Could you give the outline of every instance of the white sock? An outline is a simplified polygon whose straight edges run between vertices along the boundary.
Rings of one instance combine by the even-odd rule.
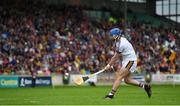
[[[142,87],[144,90],[144,83]]]
[[[113,95],[115,95],[111,93],[111,92],[107,95]]]
[[[139,87],[140,87],[144,89],[144,84],[143,83],[139,83]]]

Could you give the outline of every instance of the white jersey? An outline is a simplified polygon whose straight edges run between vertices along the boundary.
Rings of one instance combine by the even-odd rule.
[[[133,46],[131,44],[126,38],[122,37],[121,37],[119,41],[116,42],[116,51],[122,54],[122,58],[123,60],[121,61],[136,61],[137,59],[137,57],[134,50]]]

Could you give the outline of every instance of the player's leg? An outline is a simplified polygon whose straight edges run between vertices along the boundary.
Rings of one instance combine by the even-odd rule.
[[[124,79],[125,83],[129,84],[143,88],[146,92],[149,98],[150,98],[152,94],[151,90],[151,86],[149,84],[145,84],[140,82],[136,80],[131,78],[131,73],[129,73]],[[130,72],[134,72],[136,69],[136,64],[132,65],[132,66],[129,70]]]
[[[114,81],[111,92],[107,95],[106,94],[105,98],[112,99],[114,96],[116,92],[120,85],[122,79],[127,76],[130,72],[125,68],[121,67],[123,68],[117,70],[116,75],[115,81]]]
[[[138,86],[144,89],[146,92],[149,98],[150,98],[152,94],[151,90],[151,86],[149,84],[145,84],[131,78],[130,75],[131,74],[127,75],[128,76],[124,79],[125,83],[133,85]]]
[[[127,84],[128,84],[141,87],[142,88],[144,88],[144,84],[136,80],[131,78],[131,73],[128,74],[130,75],[128,75],[124,78],[124,82]]]

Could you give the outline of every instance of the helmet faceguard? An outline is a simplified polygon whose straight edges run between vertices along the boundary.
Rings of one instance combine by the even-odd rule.
[[[114,41],[115,40],[121,37],[122,33],[122,32],[123,31],[118,28],[114,28],[110,30],[110,36],[113,37]]]

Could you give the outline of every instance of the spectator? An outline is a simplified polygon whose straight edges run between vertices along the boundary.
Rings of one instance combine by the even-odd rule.
[[[38,1],[21,2],[13,5],[5,5],[1,6],[0,12],[2,13],[0,16],[0,44],[1,48],[0,51],[1,55],[0,60],[0,74],[30,74],[31,70],[45,72],[46,76],[52,73],[56,73],[60,74],[63,73],[63,70],[69,70],[70,73],[75,73],[88,74],[92,72],[98,71],[101,67],[105,65],[108,57],[112,56],[113,52],[113,48],[109,49],[113,43],[108,40],[107,31],[110,27],[115,26],[122,28],[123,23],[123,19],[118,20],[115,25],[107,20],[107,22],[103,21],[98,22],[90,20],[83,12],[83,7],[60,5],[62,6],[54,6],[52,7]],[[151,63],[151,67],[153,73],[159,70],[162,72],[175,73],[179,72],[177,61],[178,53],[177,48],[179,48],[178,41],[178,37],[180,34],[180,32],[176,30],[161,28],[155,28],[150,25],[140,22],[134,21],[130,21],[127,27],[127,35],[130,40],[135,46],[139,59],[139,67],[143,67]],[[162,61],[161,57],[163,57],[168,61]],[[17,8],[10,8],[13,6]],[[144,68],[137,68],[142,69]]]

